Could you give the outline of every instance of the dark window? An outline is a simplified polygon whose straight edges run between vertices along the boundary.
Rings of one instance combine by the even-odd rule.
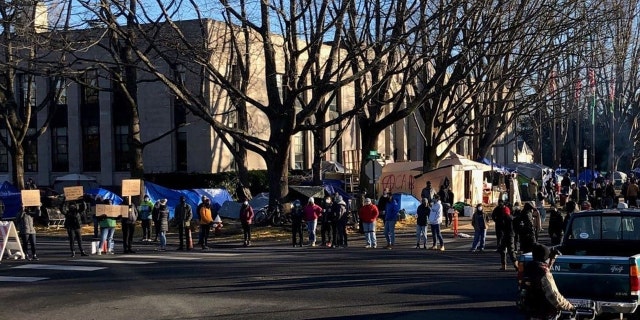
[[[66,92],[66,85],[64,80],[59,80],[52,88],[57,91],[56,109],[51,122],[51,131],[52,155],[51,159],[52,163],[52,170],[58,172],[65,172],[69,171],[68,138],[68,114]]]
[[[176,167],[176,171],[187,171],[188,166],[187,155],[187,136],[184,126],[175,131],[175,139],[176,147],[175,151]],[[175,128],[187,123],[187,109],[183,101],[177,97],[175,97],[173,103],[174,106],[173,111],[173,124]],[[185,75],[186,71],[183,65],[177,65],[175,72],[176,81],[180,83],[184,84],[185,80]]]
[[[130,124],[132,116],[132,111],[129,106],[126,92],[117,81],[112,81],[112,117],[114,137],[114,167],[116,171],[130,171],[131,152],[128,141]],[[123,74],[121,78],[125,78]],[[116,79],[115,75],[113,78]]]
[[[85,72],[84,81],[81,86],[81,103],[80,107],[82,134],[82,145],[83,171],[101,171],[100,136],[100,118],[99,93],[97,73],[95,70]]]
[[[9,155],[8,150],[5,146],[4,144],[0,143],[0,172],[8,172],[9,170]],[[6,139],[7,139],[8,135],[7,136],[8,133],[6,129],[1,129],[0,136],[1,138]]]

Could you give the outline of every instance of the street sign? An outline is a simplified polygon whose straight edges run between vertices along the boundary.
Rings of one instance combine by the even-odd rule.
[[[373,150],[371,150],[367,156],[366,159],[369,160],[376,160],[381,158],[381,157],[378,152],[379,151]]]
[[[365,168],[365,173],[370,180],[378,180],[380,177],[382,173],[382,166],[379,162],[374,160],[371,160],[366,163]]]

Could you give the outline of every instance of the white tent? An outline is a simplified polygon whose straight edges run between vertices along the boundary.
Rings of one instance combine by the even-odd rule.
[[[58,192],[62,193],[64,191],[64,187],[77,186],[82,186],[85,192],[90,189],[96,188],[100,187],[95,177],[79,174],[74,173],[58,177],[54,181],[54,189]]]

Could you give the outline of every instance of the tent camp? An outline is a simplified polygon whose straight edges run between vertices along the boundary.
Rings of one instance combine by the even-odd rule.
[[[417,215],[417,209],[420,204],[420,202],[416,197],[411,194],[407,193],[392,193],[392,198],[396,200],[400,204],[400,208],[405,210],[406,214],[413,215]]]
[[[543,179],[543,175],[545,171],[551,170],[551,168],[547,166],[541,164],[533,163],[514,163],[507,166],[512,171],[517,171],[519,175],[523,175],[528,178],[533,178],[539,181]]]
[[[22,204],[21,194],[19,190],[10,183],[5,180],[0,187],[0,199],[2,202],[3,207],[3,211],[0,215],[2,220],[10,219],[14,219],[21,208]]]
[[[221,208],[225,201],[232,200],[231,194],[225,189],[201,189],[179,190],[169,189],[153,183],[145,181],[144,184],[146,194],[149,195],[150,199],[155,202],[160,199],[167,199],[167,205],[170,211],[170,217],[174,217],[174,208],[179,204],[181,196],[185,196],[187,203],[192,206],[194,220],[199,218],[196,208],[201,201],[201,196],[206,196],[210,199],[213,210],[217,211]]]
[[[69,174],[55,178],[53,186],[56,191],[63,194],[64,187],[77,186],[83,186],[84,190],[87,190],[100,187],[95,177],[85,175],[81,174],[73,173],[74,174]]]
[[[223,203],[218,213],[221,217],[226,218],[235,219],[239,219],[239,216],[241,205],[238,201],[232,200],[228,200]],[[268,205],[269,201],[269,193],[261,193],[252,197],[252,199],[248,202],[254,211],[254,213]]]
[[[392,193],[399,192],[404,192],[409,193],[420,199],[421,190],[426,186],[426,182],[430,181],[436,190],[444,183],[445,179],[449,181],[454,196],[453,203],[468,200],[472,203],[477,203],[482,202],[483,172],[491,170],[491,167],[484,164],[467,159],[452,152],[442,161],[439,168],[423,173],[421,172],[422,162],[410,162],[394,163],[388,164],[383,167],[380,183],[381,188],[389,188]]]
[[[102,200],[111,200],[112,204],[114,205],[118,205],[122,204],[123,200],[120,196],[108,190],[100,188],[93,188],[95,189],[90,189],[85,191],[85,194],[89,195],[91,198],[95,200],[95,198],[99,196]]]

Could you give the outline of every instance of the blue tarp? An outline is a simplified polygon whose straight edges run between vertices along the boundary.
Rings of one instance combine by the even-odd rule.
[[[146,192],[150,199],[154,202],[160,199],[167,199],[167,205],[170,211],[170,218],[174,217],[174,209],[179,203],[181,196],[185,196],[187,203],[192,207],[194,216],[193,219],[198,219],[199,217],[196,208],[201,201],[201,197],[204,195],[210,199],[213,211],[217,212],[225,201],[233,200],[230,193],[225,189],[199,189],[179,190],[169,189],[153,183],[145,181],[144,183]]]
[[[90,189],[84,193],[91,196],[91,198],[95,200],[96,197],[99,196],[104,200],[111,200],[112,204],[114,205],[118,205],[122,204],[123,200],[121,197],[114,193],[108,190],[100,188],[93,188],[95,189]]]
[[[392,198],[396,200],[400,205],[400,209],[404,209],[407,214],[412,215],[417,215],[417,208],[420,204],[420,201],[411,194],[405,193],[393,193]]]
[[[578,179],[580,182],[581,183],[583,182],[588,183],[592,181],[594,179],[600,176],[600,173],[596,171],[593,171],[589,169],[586,169],[580,173],[578,177]]]
[[[17,215],[21,208],[22,204],[21,195],[20,191],[9,182],[5,181],[0,186],[0,198],[4,205],[4,210],[2,215],[2,219],[14,219]]]

